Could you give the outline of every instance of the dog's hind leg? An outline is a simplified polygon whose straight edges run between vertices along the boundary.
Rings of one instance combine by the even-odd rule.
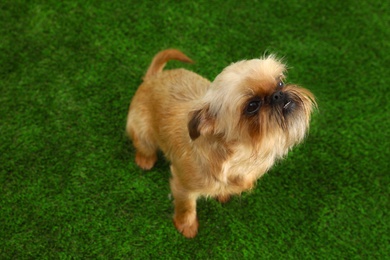
[[[137,142],[134,141],[134,145],[136,148],[136,152],[135,161],[137,165],[141,168],[145,170],[150,170],[154,165],[157,160],[156,150],[158,149],[151,144],[147,142],[141,141],[140,142],[139,138]],[[134,140],[138,139],[137,138],[136,136]]]
[[[145,123],[145,121],[138,125],[135,120],[131,120],[131,117],[129,116],[126,129],[127,133],[132,140],[133,144],[136,149],[136,153],[135,160],[136,164],[141,168],[145,170],[150,170],[154,165],[157,160],[157,150],[158,148],[153,136],[152,130]]]

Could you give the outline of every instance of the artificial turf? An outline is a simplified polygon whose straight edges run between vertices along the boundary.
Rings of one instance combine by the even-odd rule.
[[[376,0],[266,1],[54,1],[1,0],[0,8],[0,259],[388,259],[390,255],[390,166],[390,100],[389,96],[390,38],[389,2]],[[298,83],[310,89],[317,97],[319,108],[313,117],[309,137],[259,181],[255,189],[222,205],[213,200],[201,199],[198,204],[200,227],[198,236],[191,240],[183,238],[172,226],[173,205],[169,195],[169,164],[162,157],[152,171],[144,172],[134,164],[134,150],[124,133],[128,105],[152,57],[160,50],[173,47],[180,49],[197,62],[193,66],[171,61],[167,68],[186,67],[212,80],[223,68],[232,62],[261,56],[265,53],[275,53],[289,64],[288,82]]]

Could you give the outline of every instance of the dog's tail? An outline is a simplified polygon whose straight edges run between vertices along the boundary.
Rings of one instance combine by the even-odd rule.
[[[190,63],[194,62],[184,54],[178,50],[174,49],[168,49],[158,53],[153,59],[151,64],[148,69],[144,77],[144,80],[162,71],[166,63],[170,60],[178,60],[182,62]]]

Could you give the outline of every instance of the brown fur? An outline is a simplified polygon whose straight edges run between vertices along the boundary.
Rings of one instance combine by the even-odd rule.
[[[162,71],[167,60],[174,59],[186,62],[193,62],[179,50],[165,50],[155,56],[145,76],[130,105],[126,129],[136,149],[136,163],[143,169],[151,169],[157,160],[156,151],[160,148],[171,163],[172,178],[170,183],[175,206],[174,225],[185,237],[192,238],[197,234],[199,224],[196,214],[196,199],[201,196],[215,197],[222,202],[227,202],[232,194],[239,194],[246,190],[252,189],[257,179],[263,175],[276,161],[284,156],[292,146],[302,141],[309,126],[310,115],[315,104],[313,93],[295,85],[277,86],[284,77],[285,66],[272,55],[264,58],[237,62],[224,69],[212,82],[192,72],[182,69]],[[248,114],[246,110],[251,100],[260,100],[261,106],[256,114]],[[274,95],[278,91],[282,92],[280,99]]]

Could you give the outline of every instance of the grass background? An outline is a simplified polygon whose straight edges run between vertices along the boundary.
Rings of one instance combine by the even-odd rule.
[[[5,259],[301,259],[385,259],[390,257],[390,188],[390,116],[389,79],[390,55],[389,2],[376,0],[265,1],[107,1],[1,0],[0,8],[0,258]],[[125,121],[129,102],[154,54],[164,48],[179,48],[197,62],[190,66],[172,62],[167,67],[186,67],[212,80],[230,62],[274,52],[286,59],[290,68],[288,81],[301,84],[314,92],[318,99],[319,110],[313,117],[310,134],[304,143],[291,152],[288,158],[277,165],[259,181],[256,189],[222,205],[213,200],[200,200],[198,206],[200,232],[194,240],[186,239],[176,232],[171,221],[173,206],[169,196],[169,165],[162,158],[151,172],[143,172],[134,164],[134,150],[124,134]]]

